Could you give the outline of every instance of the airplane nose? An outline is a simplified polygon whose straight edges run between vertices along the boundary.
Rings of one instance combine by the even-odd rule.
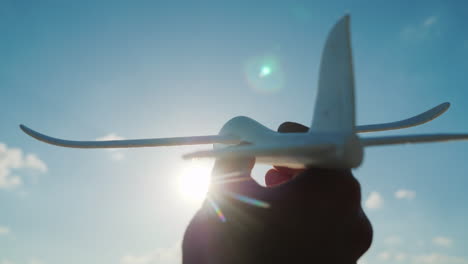
[[[248,117],[244,116],[238,116],[231,119],[225,123],[218,134],[221,135],[232,135],[236,136],[240,138],[242,142],[247,143],[260,143],[265,138],[265,134],[270,133],[277,133],[264,126],[258,122]],[[217,149],[226,147],[228,145],[222,144],[215,144],[213,149]]]

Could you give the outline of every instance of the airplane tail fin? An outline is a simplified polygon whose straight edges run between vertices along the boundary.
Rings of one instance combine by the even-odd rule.
[[[335,25],[329,34],[322,55],[319,75],[318,90],[315,107],[314,114],[310,131],[319,132],[337,132],[354,133],[355,127],[355,114],[354,81],[350,37],[350,16],[346,15]]]

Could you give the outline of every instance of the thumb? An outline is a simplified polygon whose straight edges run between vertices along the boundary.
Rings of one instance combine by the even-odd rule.
[[[230,193],[247,197],[251,199],[262,201],[268,201],[274,192],[269,188],[261,187],[251,176],[251,172],[255,164],[255,157],[235,157],[233,158],[221,158],[216,160],[213,169],[210,190],[210,194],[217,196],[219,195],[224,196]],[[292,169],[275,167],[275,170],[270,170],[266,180],[273,179],[277,183],[283,182],[290,179],[294,176],[288,174],[286,178],[284,171],[289,171]],[[278,132],[284,133],[307,132],[308,128],[300,124],[292,122],[285,122],[278,128]],[[275,184],[266,184],[270,186]],[[294,175],[298,172],[294,171]],[[219,132],[222,133],[223,129]]]
[[[244,218],[247,215],[245,210],[250,210],[258,207],[267,208],[271,205],[265,199],[266,189],[257,183],[250,175],[255,163],[255,158],[244,158],[217,159],[213,169],[210,187],[207,198],[212,208],[214,202],[216,211],[220,210],[225,215],[221,218],[234,219]]]
[[[241,158],[224,158],[216,160],[212,172],[212,181],[216,182],[225,179],[234,178],[239,175],[246,176],[250,177],[251,171],[255,164],[255,157],[243,157]]]
[[[258,184],[251,176],[251,172],[255,164],[255,158],[234,158],[216,159],[213,169],[209,193],[211,197],[215,196],[220,197],[232,196],[234,194],[254,198],[254,199],[258,197],[262,191],[263,187]]]

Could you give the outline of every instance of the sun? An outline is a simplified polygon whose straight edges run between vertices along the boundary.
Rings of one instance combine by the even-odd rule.
[[[198,203],[204,200],[209,187],[212,164],[208,162],[204,162],[199,160],[191,160],[181,171],[179,177],[179,183],[178,185],[180,194],[184,199]]]

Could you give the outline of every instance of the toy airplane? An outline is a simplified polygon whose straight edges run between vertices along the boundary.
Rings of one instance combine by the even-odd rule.
[[[211,157],[215,158],[244,157],[256,157],[256,162],[293,168],[302,168],[310,166],[328,168],[354,168],[359,166],[363,159],[363,147],[384,145],[458,140],[468,140],[468,134],[438,134],[371,137],[359,137],[356,133],[381,131],[405,128],[422,124],[430,121],[442,114],[449,108],[449,103],[444,103],[416,116],[396,122],[359,126],[355,126],[355,115],[354,82],[350,37],[350,18],[348,14],[340,19],[330,32],[323,51],[319,74],[318,91],[313,119],[308,133],[278,133],[247,117],[235,117],[225,124],[218,135],[185,137],[124,140],[98,141],[73,141],[54,138],[39,133],[23,125],[19,125],[25,133],[43,142],[64,147],[79,148],[123,148],[210,144],[215,144],[213,150],[201,151],[185,155],[184,158],[198,158]]]

